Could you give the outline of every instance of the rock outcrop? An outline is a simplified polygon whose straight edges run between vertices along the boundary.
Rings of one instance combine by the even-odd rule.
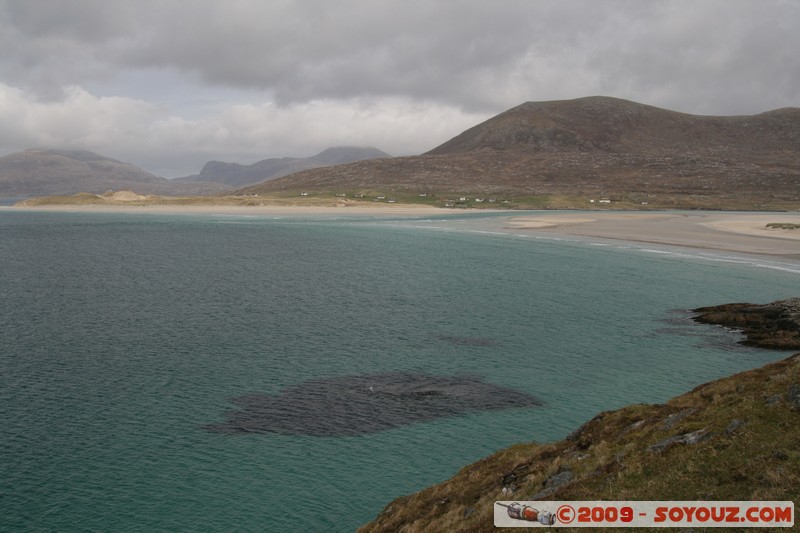
[[[792,298],[761,305],[745,303],[733,303],[694,309],[694,312],[700,313],[694,320],[701,323],[721,325],[726,327],[740,329],[746,337],[742,344],[766,348],[791,350],[800,349],[800,298]]]

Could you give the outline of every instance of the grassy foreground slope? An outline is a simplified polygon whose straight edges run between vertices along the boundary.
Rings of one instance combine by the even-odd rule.
[[[508,448],[466,467],[453,478],[415,494],[394,500],[370,523],[362,527],[359,532],[493,532],[493,505],[496,500],[800,500],[800,352],[778,362],[702,385],[661,405],[633,405],[614,411],[600,413],[563,440],[548,444],[526,443]]]

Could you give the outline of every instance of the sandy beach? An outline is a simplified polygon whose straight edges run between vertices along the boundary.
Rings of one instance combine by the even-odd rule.
[[[800,212],[694,212],[546,211],[536,212],[492,211],[508,215],[497,218],[504,231],[529,234],[567,235],[674,246],[777,257],[800,262],[800,230],[766,228],[768,223],[787,223],[800,224]],[[428,206],[403,204],[392,205],[382,203],[373,205],[368,204],[331,206],[272,205],[260,206],[192,206],[170,205],[136,206],[119,205],[113,206],[68,206],[12,207],[7,209],[46,211],[106,212],[264,216],[424,216],[450,215],[458,216],[479,211],[457,211]]]
[[[800,213],[663,212],[556,212],[520,216],[509,219],[506,229],[517,232],[569,235],[705,249],[711,250],[781,257],[800,261],[800,230],[766,228],[768,223],[789,223],[800,224]]]

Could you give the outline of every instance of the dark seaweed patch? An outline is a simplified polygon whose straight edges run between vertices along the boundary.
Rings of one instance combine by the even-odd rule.
[[[207,426],[207,430],[223,433],[275,433],[293,435],[328,436],[348,436],[373,433],[414,423],[477,411],[536,406],[541,404],[535,397],[515,390],[487,383],[473,376],[436,376],[424,374],[395,372],[371,375],[349,376],[310,380],[284,390],[278,395],[254,394],[238,397],[231,400],[241,408],[228,414],[224,422]]]

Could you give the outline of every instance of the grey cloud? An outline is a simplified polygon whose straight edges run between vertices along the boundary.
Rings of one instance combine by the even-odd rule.
[[[127,18],[133,11],[134,4],[129,3],[105,2],[94,0],[71,0],[67,2],[36,2],[13,0],[2,2],[3,21],[19,30],[21,34],[54,39],[60,38],[95,43],[109,40],[125,31]]]
[[[0,0],[0,48],[3,52],[0,56],[0,81],[35,90],[39,95],[54,98],[63,96],[62,87],[69,85],[77,85],[88,78],[102,78],[110,75],[119,68],[97,56],[128,30],[125,24],[126,17],[133,6],[90,0],[78,0],[67,2],[34,2],[18,0]]]
[[[794,50],[800,49],[800,3],[731,0],[726,2],[661,2],[656,10],[634,19],[639,25],[628,29],[621,37],[600,39],[591,59],[596,68],[607,76],[606,87],[618,96],[637,98],[642,101],[689,112],[715,114],[740,114],[755,113],[776,107],[795,105],[800,94],[800,60]]]
[[[449,103],[475,110],[498,111],[525,100],[604,93],[682,109],[724,113],[750,102],[786,103],[798,97],[798,71],[795,50],[800,49],[800,4],[775,0],[639,1],[623,0],[541,0],[536,2],[434,1],[391,2],[358,0],[287,2],[197,0],[192,2],[172,0],[88,0],[46,3],[7,0],[0,4],[1,43],[10,51],[0,62],[0,74],[11,74],[24,85],[41,87],[78,84],[136,69],[167,69],[193,76],[199,83],[264,91],[282,105],[318,99],[399,96]]]
[[[216,3],[184,18],[180,26],[169,32],[159,32],[141,46],[120,52],[120,60],[142,66],[158,65],[187,70],[210,82],[271,90],[280,102],[287,103],[324,98],[348,98],[366,95],[407,96],[448,100],[451,94],[462,92],[474,68],[504,69],[528,45],[530,10],[520,3],[498,11],[493,4],[470,2],[449,4],[385,2],[303,2],[275,14],[271,8],[254,9],[247,18]]]

